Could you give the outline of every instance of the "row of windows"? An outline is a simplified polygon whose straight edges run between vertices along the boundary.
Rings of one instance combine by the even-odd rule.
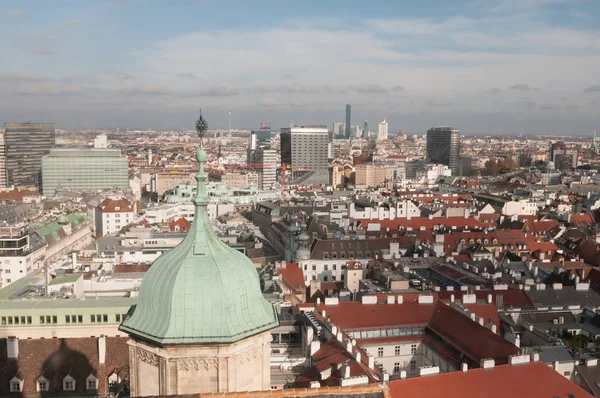
[[[341,259],[345,259],[347,258],[351,259],[355,258],[355,256],[354,252],[349,252],[347,255],[345,251],[340,253],[340,257]],[[359,259],[363,258],[363,254],[364,253],[360,251],[356,253],[356,258],[360,258]],[[338,255],[336,251],[331,254],[331,259],[337,259]],[[323,254],[323,259],[328,259],[329,257],[329,253],[325,252]],[[371,251],[370,253],[369,251],[365,253],[365,257],[364,258],[371,258]],[[378,256],[380,255],[379,251],[375,251],[373,255]]]
[[[398,362],[394,363],[394,367],[393,372],[396,374],[400,373],[400,368],[401,370],[400,364],[401,363]],[[413,360],[409,362],[409,365],[410,371],[416,371],[416,361]]]
[[[32,316],[2,316],[0,319],[0,323],[4,326],[9,325],[32,325]],[[45,315],[39,316],[39,323],[42,325],[58,324],[58,316],[54,315]],[[91,314],[90,319],[91,323],[109,323],[109,314]],[[69,324],[80,323],[84,323],[83,315],[65,315],[65,323]],[[126,314],[115,314],[115,321],[119,323],[125,319]]]
[[[402,329],[387,329],[381,330],[361,331],[351,332],[350,336],[355,339],[365,339],[387,337],[403,336],[414,335],[419,335],[424,333],[424,328],[404,328]]]
[[[401,354],[401,346],[395,346],[395,351],[394,349],[395,355],[396,356],[400,356]],[[417,344],[411,344],[411,354],[413,354],[413,355],[417,353]],[[384,355],[384,347],[378,347],[378,357],[383,357]]]
[[[30,316],[2,316],[1,319],[1,324],[4,325],[11,325],[28,324],[32,324],[32,317]]]
[[[328,271],[329,269],[329,268],[328,264],[324,264],[324,271]],[[315,264],[312,265],[312,270],[315,271],[316,271],[317,265]],[[337,265],[335,264],[332,265],[332,270],[337,270]],[[304,270],[306,271],[308,266],[307,264],[304,264]],[[345,270],[345,266],[341,266],[340,268]]]
[[[15,377],[10,382],[10,392],[22,392],[23,388],[23,381]],[[36,388],[38,392],[45,392],[49,391],[49,381],[42,377],[36,381]],[[75,391],[76,381],[69,376],[67,376],[63,381],[63,391]],[[86,380],[85,386],[87,390],[96,390],[98,387],[98,383],[97,379],[93,376],[89,376]]]

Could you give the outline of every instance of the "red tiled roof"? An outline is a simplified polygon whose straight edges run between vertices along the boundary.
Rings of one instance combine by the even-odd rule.
[[[543,363],[529,363],[531,364],[517,366],[509,365],[497,366],[492,369],[472,369],[465,373],[460,371],[442,374],[430,377],[422,377],[403,380],[389,381],[388,385],[392,398],[418,397],[439,398],[478,398],[482,397],[491,398],[522,397],[533,398],[566,397],[570,394],[577,398],[593,397],[584,390]]]
[[[555,220],[545,220],[543,221],[539,221],[535,222],[531,221],[526,221],[526,224],[529,228],[530,232],[535,233],[545,233],[550,231],[561,224]]]
[[[291,290],[295,292],[305,292],[305,285],[303,272],[297,263],[287,263],[285,268],[281,268],[277,269],[282,278],[282,282],[286,286]]]
[[[120,213],[133,212],[134,208],[133,203],[125,199],[115,199],[105,198],[98,206],[101,212],[106,213]]]
[[[438,302],[435,307],[433,314],[427,328],[440,337],[443,341],[459,350],[476,363],[479,363],[481,359],[491,358],[496,360],[496,363],[506,363],[510,355],[515,355],[519,353],[519,348],[509,342],[485,327],[465,316],[442,302]]]
[[[592,218],[589,214],[581,214],[579,215],[573,215],[571,219],[571,222],[576,225],[576,226],[581,228],[593,226],[594,222]]]
[[[49,396],[66,395],[73,395],[82,396],[90,394],[86,387],[86,378],[93,373],[98,379],[98,392],[107,391],[107,378],[115,371],[120,371],[119,376],[124,379],[128,377],[128,354],[127,337],[106,337],[106,356],[104,365],[99,363],[98,346],[98,338],[28,339],[22,339],[18,340],[19,350],[17,359],[7,359],[6,348],[7,344],[5,339],[0,340],[0,356],[3,362],[0,372],[0,396],[17,396],[9,391],[9,382],[15,375],[24,381],[23,386],[22,396],[38,396],[36,381],[42,374],[49,382]],[[75,379],[75,391],[70,394],[64,394],[62,386],[63,378],[69,375]]]
[[[374,304],[370,305],[359,302],[341,302],[337,305],[326,306],[322,303],[319,307],[320,311],[326,310],[327,315],[333,323],[345,330],[350,330],[360,328],[371,328],[386,327],[398,325],[414,325],[427,324],[433,312],[434,304],[420,304],[416,302],[406,302],[402,304],[388,304],[382,305]]]
[[[554,252],[558,250],[558,247],[552,242],[527,242],[527,246],[528,248],[532,253],[538,251],[538,250],[545,253],[546,252]]]
[[[15,189],[10,191],[4,192],[0,192],[0,202],[11,201],[22,202],[24,197],[36,196],[40,196],[40,193],[38,191],[26,190],[21,190]]]

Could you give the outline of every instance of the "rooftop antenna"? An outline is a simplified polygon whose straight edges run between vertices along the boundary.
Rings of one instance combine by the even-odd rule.
[[[228,111],[228,134],[231,135],[231,116],[232,118],[231,106],[229,106]]]

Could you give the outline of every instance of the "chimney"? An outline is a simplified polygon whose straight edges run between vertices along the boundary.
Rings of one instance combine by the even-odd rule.
[[[333,336],[337,336],[338,333],[337,326],[333,324],[331,324],[331,332]]]
[[[540,361],[539,353],[534,353],[532,356],[533,363],[534,362],[536,363]]]
[[[496,324],[492,324],[491,329],[491,331],[495,334],[497,334],[497,328]]]
[[[585,360],[586,367],[593,367],[597,366],[598,360],[597,358],[589,358]]]
[[[369,355],[368,358],[368,364],[369,368],[374,370],[375,368],[375,362],[374,357]]]
[[[462,363],[461,365],[461,369],[463,373],[466,373],[468,371],[468,367],[467,363]]]
[[[394,304],[395,302],[395,297],[391,295],[389,296],[387,296],[387,304]]]
[[[100,365],[105,363],[106,355],[106,338],[105,336],[101,336],[98,340],[98,351],[99,361]]]
[[[347,352],[350,352],[348,353],[352,354],[352,345],[350,341],[347,341],[345,345]]]
[[[316,340],[310,343],[310,355],[313,356],[316,352],[320,350],[320,341]]]
[[[354,357],[357,363],[361,363],[361,356],[360,351],[359,353],[358,351],[354,353]]]
[[[401,295],[397,296],[397,303],[399,304],[403,304],[403,296],[399,296]]]
[[[404,370],[403,369],[400,373],[400,376],[401,380],[406,380],[407,376],[407,372]]]
[[[17,338],[13,337],[9,337],[7,340],[7,358],[18,358],[19,352],[19,343]]]
[[[495,366],[495,360],[493,359],[482,359],[481,362],[480,367],[487,370],[488,369],[493,369]]]
[[[339,342],[343,342],[343,336],[341,332],[339,332],[336,334],[336,338]]]
[[[326,310],[323,310],[322,313],[323,318],[326,318],[327,317],[326,312]]]
[[[346,363],[343,364],[344,368],[344,379],[349,379],[351,376],[351,370],[350,366]]]
[[[450,297],[450,302],[454,303],[455,302],[455,298],[454,294],[451,294]]]
[[[490,304],[494,301],[493,300],[492,294],[488,294],[487,296],[487,300],[488,304]]]

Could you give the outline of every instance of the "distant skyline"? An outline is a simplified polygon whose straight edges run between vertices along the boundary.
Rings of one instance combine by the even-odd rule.
[[[50,2],[25,0],[0,2],[0,45],[5,50],[0,65],[0,121],[50,121],[62,128],[145,128],[168,129],[191,128],[201,106],[211,128],[227,128],[228,106],[232,106],[232,129],[259,129],[261,121],[270,121],[274,128],[296,124],[330,124],[345,121],[345,104],[352,104],[352,124],[362,126],[364,120],[379,121],[387,117],[390,131],[424,132],[433,125],[453,125],[466,134],[564,134],[591,135],[594,129],[600,130],[600,27],[600,2],[595,0],[423,0],[419,2],[397,1],[272,1],[184,0],[172,2],[135,0],[77,1],[58,0]]]

